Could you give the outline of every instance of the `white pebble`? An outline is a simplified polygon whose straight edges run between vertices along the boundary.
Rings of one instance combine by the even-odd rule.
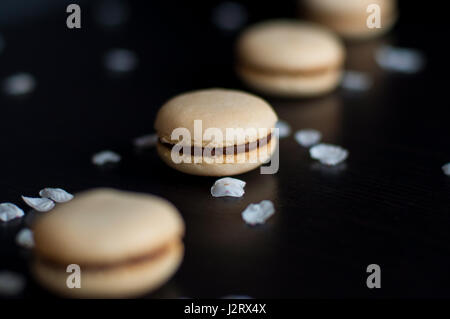
[[[11,203],[1,203],[0,206],[0,220],[4,222],[7,222],[14,219],[23,217],[24,213],[22,209],[21,209],[17,206]]]
[[[40,196],[44,198],[48,198],[58,203],[63,203],[72,200],[74,196],[66,191],[60,188],[43,188],[39,193]]]
[[[355,91],[367,91],[372,85],[372,80],[368,74],[356,71],[346,71],[343,76],[342,78],[341,85],[344,89]]]
[[[22,292],[25,286],[26,282],[24,276],[21,275],[13,272],[7,271],[1,271],[0,274],[0,295],[7,296],[12,296],[17,295]]]
[[[55,204],[53,201],[47,198],[35,198],[22,196],[22,198],[27,205],[28,205],[37,211],[42,212],[47,212],[54,208]]]
[[[92,162],[94,165],[101,166],[110,163],[116,163],[120,162],[121,158],[121,156],[113,151],[106,150],[95,154],[92,158]]]
[[[314,159],[319,160],[322,164],[334,166],[340,163],[347,159],[348,155],[348,151],[339,146],[328,144],[318,144],[320,145],[313,146],[310,150],[310,156]]]
[[[26,228],[24,228],[17,233],[16,238],[16,243],[21,246],[25,248],[29,248],[30,249],[34,247],[34,238],[33,233],[30,229]]]
[[[401,72],[409,74],[416,73],[420,71],[424,68],[425,64],[425,59],[424,55],[420,52],[416,50],[407,48],[397,48],[390,46],[383,46],[377,50],[375,54],[375,58],[380,67],[389,71]]]
[[[125,49],[112,49],[105,54],[104,59],[104,65],[109,71],[121,73],[130,72],[136,68],[138,64],[138,59],[137,55],[133,52],[129,50]]]
[[[27,73],[17,73],[6,78],[3,82],[3,86],[2,86],[4,93],[10,95],[15,96],[24,95],[30,93],[35,89],[36,83],[35,78],[31,74]]]
[[[450,176],[450,163],[448,163],[444,165],[443,164],[442,169],[445,175]]]
[[[234,2],[228,2],[223,2],[213,9],[212,16],[212,20],[215,25],[219,28],[225,31],[234,31],[238,30],[243,27],[247,20],[247,13],[245,8],[241,4]]]
[[[158,141],[158,135],[156,134],[150,134],[142,136],[141,136],[134,139],[133,142],[134,146],[140,148],[145,148],[152,147],[156,145]]]
[[[304,130],[297,131],[294,136],[295,140],[301,145],[305,147],[309,147],[320,142],[322,135],[319,131],[312,129],[302,129]]]
[[[228,177],[217,180],[211,188],[211,193],[213,197],[226,197],[224,196],[233,197],[241,197],[245,194],[244,188],[247,182],[233,178]]]
[[[290,125],[286,122],[282,120],[280,120],[276,123],[276,127],[274,128],[278,129],[278,136],[279,138],[283,138],[288,137],[291,133],[291,129]]]
[[[250,204],[242,213],[242,217],[245,222],[250,225],[262,224],[275,213],[274,204],[268,200],[264,200],[257,204]]]

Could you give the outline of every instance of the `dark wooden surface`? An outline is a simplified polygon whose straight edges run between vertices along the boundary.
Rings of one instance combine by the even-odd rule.
[[[247,182],[245,197],[236,200],[211,198],[209,190],[215,179],[184,175],[165,166],[152,150],[136,153],[131,142],[134,137],[153,132],[153,122],[157,108],[174,94],[193,89],[212,87],[245,88],[234,76],[232,47],[236,34],[222,32],[211,23],[210,11],[214,4],[164,3],[152,4],[134,1],[132,5],[132,20],[118,30],[104,30],[93,23],[91,6],[83,6],[82,30],[68,30],[65,26],[65,5],[56,5],[52,13],[7,26],[2,31],[8,45],[0,57],[0,79],[18,71],[31,72],[37,78],[37,89],[31,96],[19,100],[0,95],[0,202],[11,201],[25,208],[19,195],[35,195],[42,187],[61,187],[73,192],[101,186],[158,194],[172,201],[180,210],[186,223],[186,254],[180,270],[169,283],[148,297],[219,297],[230,294],[244,294],[256,297],[450,297],[450,209],[450,179],[442,173],[441,166],[450,160],[448,93],[448,62],[442,41],[449,36],[446,20],[430,15],[417,4],[402,2],[401,18],[394,31],[383,39],[349,47],[349,67],[372,73],[376,84],[369,92],[356,94],[341,89],[323,98],[306,100],[286,100],[267,98],[281,118],[289,122],[294,130],[311,127],[323,131],[324,141],[341,145],[350,151],[347,163],[334,168],[323,167],[310,159],[307,150],[299,146],[291,136],[280,142],[280,172],[275,175],[260,175],[258,170],[239,176]],[[428,65],[420,74],[406,76],[383,72],[373,63],[371,50],[382,42],[417,48],[426,53]],[[23,297],[52,297],[33,282],[28,273],[29,253],[14,244],[15,233],[29,222],[29,218],[0,225],[0,268],[25,273],[29,280]],[[104,71],[102,55],[113,46],[134,49],[141,59],[138,69],[131,76],[116,78]],[[245,225],[240,214],[247,204],[267,199],[275,203],[276,213],[264,226],[252,228]],[[249,3],[249,23],[272,17],[295,16],[294,3]],[[124,157],[119,167],[103,170],[90,165],[91,154],[104,149],[114,149]],[[382,288],[375,291],[366,287],[366,266],[373,263],[380,264],[382,272]]]

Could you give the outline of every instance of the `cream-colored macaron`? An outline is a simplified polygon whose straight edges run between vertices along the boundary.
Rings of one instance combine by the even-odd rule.
[[[314,24],[289,20],[273,20],[255,25],[246,30],[239,38],[237,44],[237,70],[242,79],[250,86],[259,91],[272,95],[291,97],[306,97],[324,94],[336,88],[341,77],[341,71],[345,55],[344,47],[336,36],[324,28]]]
[[[170,166],[180,171],[190,174],[212,176],[226,176],[240,174],[256,168],[269,159],[276,148],[276,139],[271,135],[277,120],[277,116],[271,106],[264,100],[254,95],[239,91],[226,89],[204,89],[179,95],[171,99],[162,106],[157,115],[155,122],[155,129],[159,137],[157,148],[160,157]]]
[[[72,201],[59,205],[52,211],[39,218],[33,227],[35,243],[35,258],[31,269],[38,282],[54,292],[68,297],[87,298],[114,298],[131,297],[152,291],[166,282],[174,273],[181,263],[184,250],[182,240],[184,232],[184,223],[176,208],[166,200],[156,196],[108,189],[94,189],[76,195]],[[77,264],[81,269],[80,288],[69,288],[66,282],[71,273],[66,272],[68,265]]]
[[[300,2],[300,12],[302,16],[306,15],[311,20],[324,25],[335,31],[342,36],[348,39],[363,39],[375,37],[385,33],[392,28],[397,18],[397,0],[392,0],[304,0]],[[378,12],[380,13],[379,28],[375,25]]]

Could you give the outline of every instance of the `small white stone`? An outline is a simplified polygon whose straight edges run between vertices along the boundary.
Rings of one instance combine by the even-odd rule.
[[[339,146],[328,144],[323,143],[315,146],[310,149],[310,156],[314,159],[319,160],[321,164],[329,165],[333,166],[338,164],[345,160],[348,156],[348,151]]]
[[[33,233],[30,229],[26,228],[24,228],[17,233],[16,238],[16,243],[21,246],[25,248],[33,248],[35,243],[34,242],[34,238]]]
[[[36,83],[35,78],[31,74],[25,73],[17,73],[6,78],[3,82],[3,90],[6,94],[14,96],[24,95],[30,93],[35,89]]]
[[[13,272],[7,271],[1,271],[0,274],[0,295],[7,296],[12,296],[17,295],[22,292],[25,286],[26,282],[24,276],[21,275]]]
[[[219,28],[225,31],[234,31],[238,30],[243,27],[247,20],[247,13],[245,8],[240,4],[235,2],[227,1],[223,2],[213,9],[212,16],[212,20],[215,25]]]
[[[279,138],[283,138],[288,137],[291,133],[291,129],[290,125],[286,122],[282,120],[279,120],[276,124],[276,129],[278,129],[278,136]]]
[[[0,206],[0,220],[4,222],[7,222],[14,219],[23,217],[24,213],[22,209],[21,209],[17,206],[11,203],[1,203]]]
[[[22,196],[22,198],[27,205],[28,205],[37,211],[42,212],[47,212],[54,208],[55,204],[53,201],[47,198],[35,198]]]
[[[302,129],[304,130],[297,131],[294,136],[295,140],[301,145],[305,147],[309,147],[320,142],[322,135],[319,131],[312,129]]]
[[[450,176],[450,163],[448,163],[444,165],[443,164],[442,169],[445,175]]]
[[[66,191],[60,188],[43,188],[39,193],[40,196],[44,198],[48,198],[58,203],[63,203],[72,200],[74,196]]]
[[[232,197],[241,197],[245,194],[244,188],[247,182],[233,178],[228,177],[217,180],[211,188],[211,193],[213,197],[223,197],[227,196]]]
[[[356,91],[367,91],[372,85],[372,80],[368,74],[356,71],[346,71],[343,76],[341,83],[341,85],[344,89]]]
[[[133,141],[134,146],[138,148],[144,148],[153,147],[157,144],[158,140],[158,135],[156,134],[149,134],[139,137],[135,138]]]
[[[109,71],[121,73],[134,71],[138,64],[138,58],[136,54],[132,51],[125,49],[112,49],[105,54],[104,59],[104,65]]]
[[[116,163],[120,162],[121,158],[121,156],[113,151],[106,150],[95,154],[92,158],[92,163],[95,165],[100,166],[104,165],[108,163]]]
[[[250,225],[262,224],[275,213],[274,204],[268,200],[264,200],[257,204],[250,204],[242,213],[242,217],[245,222]]]
[[[380,67],[387,70],[392,71],[406,73],[410,74],[419,72],[424,68],[425,64],[425,59],[424,55],[420,52],[416,50],[407,48],[397,48],[390,46],[382,46],[377,50],[375,54],[375,58]]]

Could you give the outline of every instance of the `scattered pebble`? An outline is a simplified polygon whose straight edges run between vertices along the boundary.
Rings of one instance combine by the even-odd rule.
[[[316,144],[320,142],[322,135],[319,131],[312,129],[302,129],[304,130],[297,131],[294,136],[296,141],[301,145],[305,147],[309,147]]]
[[[247,21],[248,18],[246,9],[240,4],[235,2],[227,1],[223,2],[213,9],[212,14],[212,20],[215,25],[220,29],[227,31],[236,31],[242,28]]]
[[[118,27],[126,23],[130,16],[130,8],[127,2],[120,0],[101,0],[94,9],[94,17],[98,24],[104,27],[110,28],[113,27]]]
[[[322,164],[334,166],[340,163],[347,159],[348,155],[348,151],[338,146],[323,143],[312,147],[310,150],[310,156],[314,159],[319,160]]]
[[[138,148],[144,148],[153,147],[157,144],[158,140],[158,135],[156,134],[149,134],[139,137],[135,138],[133,141],[134,146]]]
[[[16,243],[20,246],[25,247],[23,248],[28,248],[30,249],[34,247],[34,238],[33,233],[30,229],[26,228],[24,228],[17,233],[16,238]]]
[[[443,164],[442,169],[445,175],[450,176],[450,163],[448,163],[444,165]]]
[[[288,137],[291,133],[291,129],[290,125],[286,122],[282,120],[280,120],[276,123],[276,127],[278,130],[278,136],[279,138],[283,138]]]
[[[369,90],[372,85],[372,80],[368,74],[362,72],[356,71],[346,71],[343,76],[342,78],[341,85],[344,89],[355,91],[365,91]]]
[[[66,191],[60,188],[43,188],[39,193],[40,196],[44,198],[48,198],[54,201],[54,202],[61,203],[67,202],[73,199],[74,196]]]
[[[18,96],[28,94],[32,92],[35,88],[36,84],[35,78],[31,74],[27,73],[17,73],[6,78],[3,82],[2,88],[5,94],[13,96]]]
[[[241,197],[245,194],[244,188],[247,182],[233,178],[228,177],[217,180],[211,188],[211,193],[213,197],[223,197],[227,196],[232,197]]]
[[[106,150],[95,154],[92,158],[92,162],[93,164],[98,166],[102,166],[109,163],[116,163],[120,162],[121,158],[121,156],[113,151]]]
[[[12,296],[20,294],[23,290],[25,286],[26,282],[24,276],[20,275],[20,274],[8,271],[1,271],[0,274],[0,295],[7,296]]]
[[[17,206],[11,203],[1,203],[0,206],[0,220],[4,222],[7,222],[14,219],[23,217],[24,213],[22,209],[21,209]]]
[[[22,196],[22,198],[27,205],[28,205],[37,211],[42,212],[47,212],[54,208],[55,207],[55,203],[51,200],[47,198],[35,198]]]
[[[420,71],[424,68],[425,64],[425,59],[424,55],[420,52],[414,49],[404,48],[397,48],[390,46],[382,46],[377,50],[375,54],[375,58],[380,67],[389,71],[401,72],[409,74],[416,73]]]
[[[275,213],[274,204],[269,200],[264,200],[257,204],[250,204],[242,213],[242,217],[245,222],[250,225],[262,224]]]
[[[125,49],[112,49],[106,53],[104,57],[104,64],[106,68],[110,71],[120,73],[130,72],[137,68],[138,62],[138,58],[136,54],[132,51]]]

